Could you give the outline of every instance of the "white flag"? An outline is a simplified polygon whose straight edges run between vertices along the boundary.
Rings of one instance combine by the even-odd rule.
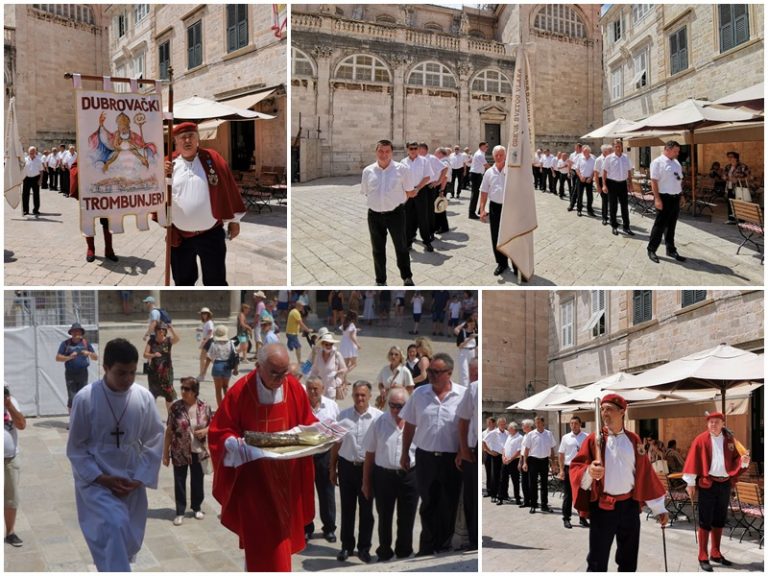
[[[6,202],[14,209],[18,207],[20,200],[22,181],[22,170],[24,163],[24,152],[22,148],[18,133],[18,126],[15,108],[15,97],[12,97],[9,102],[6,119],[5,147],[4,162],[5,181],[4,185]]]

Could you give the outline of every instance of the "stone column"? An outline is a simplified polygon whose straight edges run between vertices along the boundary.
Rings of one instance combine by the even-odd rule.
[[[472,153],[478,142],[471,142],[470,127],[472,123],[472,109],[470,79],[473,72],[473,67],[467,63],[458,63],[456,70],[459,76],[458,83],[458,93],[457,110],[458,114],[456,134],[457,142],[462,148],[469,146]]]
[[[406,79],[405,75],[407,69],[411,62],[411,58],[403,55],[395,56],[390,59],[393,67],[393,81],[391,99],[391,137],[395,150],[404,147],[405,131],[405,97],[406,89],[405,85]]]

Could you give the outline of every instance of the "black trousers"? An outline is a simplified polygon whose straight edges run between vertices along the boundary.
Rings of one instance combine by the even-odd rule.
[[[58,174],[57,169],[53,168],[48,168],[49,178],[49,189],[53,191],[57,191]]]
[[[223,226],[217,226],[197,236],[183,239],[180,246],[171,248],[171,268],[175,286],[194,286],[198,278],[197,260],[199,257],[202,273],[204,286],[227,286],[226,275],[226,234]]]
[[[576,173],[575,170],[571,170],[569,180],[569,189],[571,201],[571,207],[576,203],[573,199],[575,194],[579,193],[578,192],[580,182]]]
[[[186,508],[186,489],[187,469],[191,470],[190,478],[191,490],[191,509],[194,511],[200,511],[204,497],[204,488],[203,480],[204,476],[201,464],[197,453],[192,453],[192,464],[181,466],[173,466],[174,482],[174,492],[176,508],[176,515],[180,516],[184,515]]]
[[[485,452],[483,452],[483,465],[485,469],[486,487],[486,492],[489,497],[494,495],[490,492],[491,472],[491,456]]]
[[[478,483],[477,474],[477,461],[474,462],[462,460],[463,500],[464,511],[469,534],[470,548],[476,549],[478,544],[478,517],[477,494]],[[475,448],[472,453],[477,454],[477,448]]]
[[[575,202],[576,204],[577,211],[581,212],[583,208],[583,202],[584,194],[586,191],[586,197],[587,203],[586,208],[590,214],[593,210],[593,186],[592,182],[582,182],[577,178],[576,182],[577,186],[576,195],[572,194],[570,204],[572,209]]]
[[[338,475],[341,509],[341,540],[342,548],[351,551],[355,550],[355,521],[359,505],[359,522],[357,542],[358,551],[369,551],[371,546],[373,527],[374,527],[373,502],[365,497],[362,492],[363,468],[362,464],[358,466],[339,456],[338,463]]]
[[[29,213],[29,204],[30,192],[32,193],[33,203],[33,211],[36,215],[39,211],[40,205],[40,189],[39,184],[40,180],[39,176],[35,177],[26,177],[23,179],[22,190],[22,203],[23,213],[25,214]]]
[[[662,204],[662,209],[657,211],[653,227],[652,228],[648,246],[649,251],[656,252],[661,242],[662,236],[664,236],[667,252],[676,252],[675,241],[675,231],[680,209],[680,195],[659,194]]]
[[[619,205],[621,208],[622,221],[624,230],[629,229],[630,225],[628,203],[628,185],[627,181],[617,181],[606,178],[608,189],[608,195],[610,206],[610,220],[612,228],[618,228],[617,213]]]
[[[48,172],[49,171],[45,170],[41,172],[42,178],[41,188],[46,189],[48,188]]]
[[[565,194],[565,182],[569,175],[559,172],[558,171],[557,177],[559,184],[559,198],[563,198]]]
[[[604,223],[608,221],[610,209],[610,204],[608,194],[603,192],[603,181],[602,177],[598,177],[595,183],[596,185],[596,192],[601,200],[601,216]]]
[[[589,551],[587,558],[587,572],[607,572],[611,547],[615,536],[617,547],[615,558],[619,572],[636,572],[640,533],[640,510],[638,502],[630,498],[624,501],[616,502],[614,510],[609,511],[599,508],[598,502],[591,502],[590,508]]]
[[[480,186],[482,182],[483,174],[472,172],[470,173],[471,181],[471,195],[468,214],[469,218],[477,218],[477,207],[480,191]]]
[[[322,524],[322,530],[324,533],[336,531],[336,516],[335,485],[331,483],[329,474],[330,470],[330,451],[322,453],[313,455],[313,459],[315,474],[315,487],[317,492],[319,503],[319,514]],[[312,535],[315,529],[314,522],[310,522],[305,529],[306,534]]]
[[[69,196],[70,186],[70,174],[69,169],[62,168],[60,171],[60,188],[61,193],[65,196]]]
[[[403,280],[411,278],[410,257],[408,247],[408,241],[406,237],[406,215],[407,203],[387,212],[375,212],[368,209],[368,224],[373,256],[376,282],[382,284],[386,283],[387,278],[386,263],[386,246],[387,234],[391,234],[396,256],[397,265]]]
[[[520,501],[520,470],[518,469],[519,459],[518,457],[509,463],[503,466],[499,490],[499,498],[509,499],[509,479],[512,478],[513,492],[515,501]]]
[[[543,180],[542,178],[543,170],[541,166],[533,166],[534,185],[535,189],[543,189]]]
[[[572,513],[572,506],[573,502],[572,493],[572,487],[569,478],[569,472],[570,466],[564,466],[563,470],[564,472],[563,486],[564,490],[562,509],[562,515],[564,520],[570,520]]]
[[[556,194],[556,177],[554,172],[550,169],[545,169],[549,190],[551,193]]]
[[[548,505],[548,490],[549,462],[549,458],[535,458],[530,456],[527,458],[530,489],[529,495],[530,497],[530,503],[532,507],[538,506],[537,483],[539,487],[540,498],[542,506]]]
[[[508,259],[506,255],[496,249],[498,241],[498,237],[500,226],[500,222],[502,210],[502,204],[494,202],[489,202],[489,214],[492,248],[497,265],[502,266],[508,266]]]
[[[436,199],[439,195],[439,185],[429,185],[429,204],[426,208],[428,227],[430,235],[430,241],[434,239],[434,235],[436,228],[436,214],[434,208]]]
[[[492,497],[496,497],[498,493],[498,487],[500,482],[502,466],[502,456],[500,455],[493,456],[489,455],[491,462],[491,475],[489,483],[489,492]]]
[[[699,518],[699,526],[705,530],[709,531],[713,528],[723,528],[726,522],[731,490],[731,483],[727,481],[725,482],[713,482],[711,488],[702,488],[699,486],[698,502]]]
[[[373,490],[378,518],[378,529],[379,545],[376,551],[377,556],[382,560],[388,560],[395,554],[401,558],[410,556],[413,552],[413,532],[419,497],[416,478],[416,471],[413,467],[409,471],[385,469],[379,466],[374,466],[373,473]],[[392,547],[392,539],[393,517],[397,508],[397,532],[394,551]]]
[[[433,553],[449,546],[454,532],[459,497],[462,487],[461,473],[455,467],[455,453],[434,453],[416,449],[416,462],[417,482],[421,503],[419,512],[422,526],[419,548],[422,553]]]
[[[434,213],[434,203],[430,201],[431,197],[431,192],[428,184],[419,190],[415,198],[410,199],[405,203],[406,217],[406,230],[408,243],[412,243],[415,239],[417,230],[421,239],[424,243],[431,241],[432,235],[432,230],[429,223],[429,208],[432,207],[432,213]]]
[[[523,502],[525,506],[530,506],[531,502],[531,495],[530,482],[530,475],[528,471],[520,471],[520,476],[521,484],[523,495]]]
[[[463,175],[464,169],[460,168],[458,169],[452,169],[452,178],[449,191],[452,197],[459,197],[462,187]]]

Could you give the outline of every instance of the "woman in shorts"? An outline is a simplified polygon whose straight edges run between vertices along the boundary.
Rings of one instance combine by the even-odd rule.
[[[218,408],[228,388],[229,382],[233,374],[238,375],[237,364],[239,357],[235,348],[234,344],[228,335],[228,330],[226,326],[220,325],[215,328],[212,342],[208,350],[208,356],[213,364],[211,373],[214,381],[216,402]]]

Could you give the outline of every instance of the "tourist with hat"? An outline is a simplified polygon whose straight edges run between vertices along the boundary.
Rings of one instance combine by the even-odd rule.
[[[627,406],[626,400],[618,394],[611,393],[604,396],[600,404],[601,429],[590,434],[582,444],[576,456],[570,461],[569,474],[575,508],[589,516],[589,552],[587,558],[587,571],[606,572],[614,536],[617,544],[616,560],[619,571],[636,572],[640,535],[640,513],[643,505],[647,505],[663,527],[668,523],[668,516],[665,506],[665,490],[647,458],[642,438],[623,427]],[[599,433],[599,450],[597,439]]]
[[[731,566],[732,562],[725,558],[720,549],[722,533],[727,517],[732,486],[740,475],[748,468],[751,461],[749,453],[735,438],[732,432],[725,427],[725,415],[721,412],[711,412],[706,417],[707,430],[696,436],[689,450],[683,469],[683,478],[687,485],[687,491],[693,503],[698,488],[698,558],[701,569],[708,572],[713,572],[710,560],[723,566]]]
[[[327,332],[317,339],[315,346],[320,350],[319,353],[313,355],[312,362],[312,367],[309,377],[319,377],[323,383],[325,396],[331,399],[337,399],[339,394],[343,395],[343,386],[347,372],[347,366],[341,352],[334,346],[340,342],[335,340],[330,332]]]
[[[206,377],[207,371],[211,361],[207,354],[209,348],[212,342],[214,327],[211,310],[207,307],[202,307],[199,312],[201,319],[202,326],[198,329],[199,333],[199,347],[200,351],[199,358],[200,363],[199,372],[197,379],[200,382],[204,381]]]
[[[214,382],[217,407],[221,404],[223,398],[227,391],[232,374],[238,375],[239,357],[235,348],[234,343],[230,340],[227,327],[223,325],[220,325],[215,328],[213,335],[212,342],[208,350],[208,357],[213,363],[211,374]]]
[[[156,299],[151,295],[144,298],[142,302],[148,314],[148,325],[143,338],[144,340],[148,340],[152,334],[154,334],[157,326],[161,320],[160,308],[156,306]]]
[[[279,343],[279,339],[275,332],[275,325],[273,316],[269,311],[265,310],[261,313],[259,321],[260,327],[260,342],[264,345]]]
[[[85,331],[79,322],[74,322],[68,331],[70,337],[60,344],[56,357],[56,361],[65,363],[65,378],[67,393],[67,403],[68,413],[71,409],[72,401],[77,392],[88,383],[88,367],[91,360],[97,361],[98,357],[92,346],[85,338]]]
[[[198,258],[202,272],[203,284],[207,286],[226,286],[226,238],[233,239],[239,234],[240,228],[239,222],[246,210],[239,189],[230,169],[223,157],[214,150],[200,147],[197,124],[185,122],[174,127],[173,131],[175,147],[178,154],[172,162],[166,161],[166,174],[172,178],[173,202],[171,244],[171,266],[174,282],[177,286],[193,286],[198,280]]]

